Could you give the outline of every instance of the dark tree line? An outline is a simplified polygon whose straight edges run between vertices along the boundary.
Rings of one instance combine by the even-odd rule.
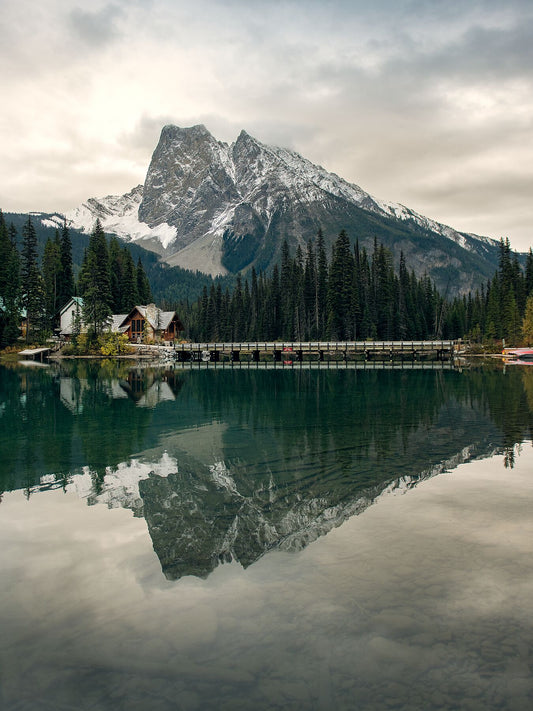
[[[346,233],[342,231],[327,255],[323,236],[320,230],[315,241],[308,242],[305,252],[300,248],[291,256],[287,243],[283,244],[280,262],[269,274],[251,272],[247,278],[238,275],[232,289],[216,281],[204,286],[201,297],[194,304],[183,303],[177,306],[189,339],[202,341],[311,340],[466,338],[481,342],[505,338],[510,345],[533,340],[533,251],[528,254],[525,269],[521,268],[516,254],[512,254],[508,240],[501,240],[499,266],[493,278],[477,291],[451,299],[442,298],[428,275],[418,277],[408,267],[402,254],[396,269],[390,251],[376,240],[370,252],[356,244],[352,247]],[[37,237],[30,217],[24,225],[20,253],[17,247],[17,233],[13,225],[7,225],[0,210],[0,347],[13,343],[19,337],[22,313],[26,316],[27,340],[51,333],[57,322],[59,311],[75,293],[84,299],[83,317],[94,334],[99,334],[111,313],[128,313],[134,305],[152,302],[151,287],[139,257],[136,265],[129,250],[114,237],[107,239],[98,220],[91,234],[76,283],[73,271],[71,238],[66,224],[46,243],[41,265],[37,255]]]
[[[531,340],[525,325],[530,320],[530,333],[533,334],[533,253],[530,249],[524,270],[520,266],[517,255],[512,253],[508,240],[500,240],[499,266],[493,278],[484,286],[474,292],[448,299],[442,297],[428,276],[417,277],[407,266],[402,253],[396,270],[391,252],[375,240],[371,255],[356,243],[353,249],[344,230],[335,242],[328,259],[320,231],[315,242],[309,242],[305,254],[300,249],[291,257],[287,244],[283,245],[281,263],[268,277],[252,270],[250,280],[238,277],[234,289],[222,291],[220,284],[204,287],[203,294],[191,308],[182,307],[183,317],[189,325],[190,338],[200,340],[331,340],[382,339],[467,338],[481,343],[504,339],[512,345]]]
[[[58,324],[60,311],[75,294],[84,297],[84,318],[97,334],[111,313],[128,313],[137,303],[146,304],[152,300],[151,287],[139,257],[136,266],[127,247],[122,246],[114,236],[108,241],[99,222],[96,223],[87,246],[77,283],[74,277],[71,238],[66,222],[61,230],[56,230],[54,238],[47,239],[41,264],[38,257],[36,232],[30,216],[24,225],[20,253],[17,247],[17,231],[12,224],[8,226],[0,210],[0,348],[11,344],[19,337],[23,316],[25,321],[27,341],[50,335]]]
[[[392,253],[376,240],[371,255],[357,243],[352,250],[346,231],[342,231],[334,244],[329,259],[326,253],[323,234],[319,231],[316,241],[308,243],[305,255],[299,247],[293,257],[287,245],[283,245],[280,265],[273,268],[272,275],[258,274],[252,269],[249,281],[239,276],[232,292],[213,283],[208,291],[206,286],[200,299],[182,316],[189,325],[189,335],[192,339],[228,341],[247,340],[296,340],[413,339],[433,337],[443,330],[444,301],[428,276],[418,277],[408,269],[402,254],[398,272],[394,271]]]
[[[17,338],[19,331],[19,314],[20,276],[20,257],[16,245],[16,232],[13,226],[7,227],[2,213],[0,210],[0,347],[13,342]]]
[[[99,221],[97,220],[89,241],[80,270],[78,285],[79,292],[84,301],[83,314],[85,321],[94,335],[101,333],[111,314],[128,314],[136,304],[146,304],[152,301],[151,288],[140,258],[136,266],[127,247],[121,245],[115,236],[108,241]]]
[[[530,312],[533,308],[533,253],[530,247],[524,271],[520,266],[517,255],[512,253],[508,239],[501,239],[500,244],[499,266],[493,278],[481,289],[456,298],[446,305],[445,334],[455,338],[458,334],[479,342],[503,339],[514,345],[526,340],[525,320],[529,300]]]

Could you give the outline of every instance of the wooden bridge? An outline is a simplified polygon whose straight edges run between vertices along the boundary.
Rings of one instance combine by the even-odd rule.
[[[333,360],[381,360],[408,359],[451,360],[460,348],[460,341],[444,340],[433,340],[429,341],[400,341],[302,342],[252,342],[222,343],[212,342],[175,344],[172,348],[172,354],[177,361],[183,362],[192,361],[217,362],[224,358],[237,363],[243,358],[256,362],[268,360],[276,362],[312,360],[320,361]]]

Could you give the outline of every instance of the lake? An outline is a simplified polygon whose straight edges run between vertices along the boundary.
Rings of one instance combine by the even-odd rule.
[[[533,367],[490,364],[458,368],[449,364],[347,365],[190,365],[162,368],[79,360],[46,367],[22,365],[0,367],[0,708],[4,711],[117,711],[286,709],[521,710],[533,709]]]

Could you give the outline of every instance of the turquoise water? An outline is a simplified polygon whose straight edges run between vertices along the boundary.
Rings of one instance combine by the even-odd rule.
[[[533,505],[533,368],[490,366],[457,369],[447,365],[416,367],[243,367],[188,366],[168,370],[79,361],[48,367],[0,368],[0,598],[2,605],[0,648],[1,709],[519,709],[532,709]]]

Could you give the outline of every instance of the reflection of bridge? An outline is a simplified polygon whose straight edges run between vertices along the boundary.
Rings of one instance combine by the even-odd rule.
[[[275,362],[313,360],[319,361],[338,360],[344,361],[355,360],[389,360],[407,358],[413,360],[423,359],[444,360],[452,359],[454,355],[459,349],[459,342],[448,340],[434,340],[430,341],[362,341],[340,342],[285,342],[191,343],[181,343],[174,346],[172,350],[177,361],[218,361],[225,358],[238,363],[243,355],[248,360],[257,362],[268,360]]]
[[[329,360],[312,362],[308,361],[285,360],[280,363],[272,362],[244,360],[234,361],[219,361],[215,362],[205,361],[188,361],[175,364],[174,368],[199,370],[213,368],[225,368],[249,370],[276,370],[280,371],[286,368],[302,370],[373,370],[396,370],[409,371],[414,370],[453,371],[457,370],[456,362],[452,360],[434,361],[395,360],[389,361],[374,360],[351,361],[345,360]]]

